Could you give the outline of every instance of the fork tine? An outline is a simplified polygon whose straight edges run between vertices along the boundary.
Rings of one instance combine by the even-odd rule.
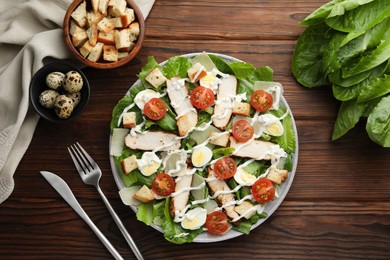
[[[98,168],[98,166],[94,160],[92,158],[78,142],[76,142],[74,146],[76,147],[76,149],[81,157],[82,157],[83,161],[88,165],[92,168],[89,170],[93,170],[93,168]]]
[[[67,148],[70,155],[76,168],[79,173],[83,172],[83,168],[80,164],[78,159],[76,157],[76,153],[73,147],[71,146]]]

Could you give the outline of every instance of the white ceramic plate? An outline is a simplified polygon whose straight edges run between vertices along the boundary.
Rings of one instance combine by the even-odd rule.
[[[287,180],[280,185],[279,197],[274,199],[273,201],[267,203],[264,211],[268,214],[268,218],[259,219],[259,221],[251,227],[251,231],[266,221],[276,210],[280,205],[286,196],[292,184],[295,174],[297,166],[298,160],[298,151],[299,151],[297,130],[294,118],[291,112],[292,125],[295,133],[296,145],[296,150],[293,156],[293,165],[292,170],[289,174]],[[204,232],[198,235],[192,242],[204,243],[208,243],[222,241],[234,238],[243,235],[243,233],[231,229],[225,234],[221,236],[219,235],[214,235],[207,232]],[[117,185],[119,190],[125,187],[117,170],[115,166],[114,160],[113,156],[110,156],[111,167],[115,181]],[[215,53],[208,53],[209,54],[215,55],[223,59],[228,62],[236,61],[241,62],[242,61],[233,57],[226,55]],[[290,109],[287,102],[283,96],[281,99],[281,105],[286,108]],[[183,55],[182,56],[189,58],[200,54],[202,53],[192,53]],[[152,224],[152,227],[161,232],[163,232],[159,226]],[[133,85],[133,86],[141,84],[141,80],[137,80]],[[163,67],[167,61],[165,61],[159,64]],[[136,207],[131,206],[132,210],[137,211]],[[110,137],[110,146],[111,144],[111,135]]]

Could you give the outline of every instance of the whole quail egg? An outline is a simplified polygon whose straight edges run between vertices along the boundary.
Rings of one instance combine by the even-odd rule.
[[[73,111],[73,100],[65,95],[60,95],[55,99],[54,109],[58,117],[62,119],[66,119],[70,116]]]
[[[54,90],[57,90],[63,86],[63,83],[65,78],[65,74],[61,72],[50,72],[46,77],[46,85],[50,88]]]
[[[81,92],[77,92],[73,93],[67,93],[66,96],[72,99],[74,108],[80,103],[81,99]]]
[[[83,86],[83,80],[81,74],[76,71],[70,71],[65,74],[65,77],[63,86],[66,92],[71,93],[79,92]]]
[[[56,91],[51,89],[50,90],[46,90],[42,92],[39,96],[39,103],[44,107],[49,109],[54,107],[54,104],[56,99],[59,95],[60,94]]]

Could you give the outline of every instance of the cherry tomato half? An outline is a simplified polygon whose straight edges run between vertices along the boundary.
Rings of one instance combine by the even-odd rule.
[[[252,138],[252,137],[254,133],[254,129],[247,121],[243,120],[239,120],[233,125],[232,130],[233,137],[239,142],[245,142]]]
[[[271,94],[268,93],[263,90],[256,90],[251,96],[250,104],[258,111],[260,112],[264,112],[268,111],[271,107],[273,103],[273,99]]]
[[[144,109],[144,113],[149,119],[154,120],[159,120],[163,118],[167,112],[167,108],[165,103],[162,99],[158,98],[152,98],[145,104]]]
[[[173,192],[175,188],[175,183],[172,177],[169,175],[165,173],[160,173],[158,174],[157,174],[155,179],[153,180],[152,185],[152,189],[154,193],[160,196],[164,197],[168,196],[173,193]]]
[[[233,177],[236,172],[237,168],[235,161],[230,157],[223,157],[216,161],[214,165],[214,171],[216,178],[221,179],[228,179],[232,177]]]
[[[193,89],[193,90],[190,96],[190,100],[193,106],[199,109],[205,109],[211,106],[214,102],[214,95],[213,91],[209,88],[207,88],[202,86],[198,86]]]
[[[274,198],[275,194],[275,190],[273,184],[271,183],[273,182],[268,179],[264,178],[259,178],[253,185],[251,190],[252,194],[252,195],[257,202],[261,203],[265,203],[270,201]]]
[[[205,226],[206,226],[208,232],[219,235],[223,234],[228,230],[229,226],[226,214],[224,212],[220,211],[215,211],[207,215]]]

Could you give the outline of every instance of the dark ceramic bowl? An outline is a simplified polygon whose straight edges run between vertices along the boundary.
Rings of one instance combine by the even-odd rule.
[[[30,83],[30,87],[29,92],[30,101],[36,112],[43,118],[49,121],[57,123],[69,122],[80,116],[86,107],[89,101],[90,95],[90,86],[88,80],[82,71],[70,63],[65,61],[57,61],[49,63],[36,72],[32,79]],[[70,71],[76,71],[82,76],[83,82],[83,86],[80,91],[81,95],[81,99],[79,103],[73,110],[70,116],[66,119],[62,119],[58,117],[53,108],[52,109],[46,108],[40,104],[39,99],[39,95],[45,90],[50,89],[46,84],[46,76],[52,72],[61,72],[65,74]],[[60,94],[63,91],[59,90]]]

